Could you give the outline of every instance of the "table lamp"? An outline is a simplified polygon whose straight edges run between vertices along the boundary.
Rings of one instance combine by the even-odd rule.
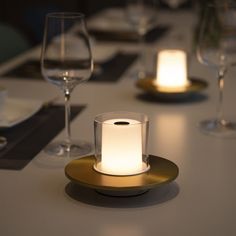
[[[169,50],[162,50],[158,53],[157,58],[157,68],[155,84],[162,90],[165,91],[180,91],[186,88],[189,84],[189,82],[187,78],[187,57],[185,52],[181,50],[177,50],[171,49]]]

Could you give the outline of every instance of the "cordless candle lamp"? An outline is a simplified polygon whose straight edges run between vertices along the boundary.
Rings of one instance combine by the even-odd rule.
[[[95,118],[95,150],[96,162],[94,166],[95,170],[105,174],[122,176],[123,175],[134,175],[142,173],[148,170],[149,166],[147,162],[148,157],[146,152],[147,148],[148,120],[147,116],[143,114],[134,113],[128,112],[112,112],[99,115]]]
[[[198,92],[203,89],[207,87],[207,83],[202,80],[197,78],[189,77],[188,74],[187,54],[185,51],[178,49],[162,49],[157,54],[157,59],[156,70],[155,75],[149,75],[142,79],[137,80],[136,84],[138,88],[142,89],[147,93],[157,98],[172,101],[186,99],[192,94]]]
[[[172,182],[178,175],[178,167],[172,162],[166,159],[157,156],[151,155],[147,153],[148,135],[149,122],[148,117],[144,114],[129,112],[120,111],[116,112],[110,112],[97,115],[94,120],[95,154],[74,160],[68,163],[65,168],[65,174],[73,183],[94,189],[99,193],[111,196],[122,197],[139,195],[144,193],[151,189]]]

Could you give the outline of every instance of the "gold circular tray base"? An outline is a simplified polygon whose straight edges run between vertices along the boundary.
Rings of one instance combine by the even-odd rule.
[[[149,161],[150,169],[144,173],[128,176],[115,176],[103,174],[95,171],[93,167],[95,163],[95,156],[92,155],[75,160],[72,161],[66,165],[65,170],[65,175],[73,182],[80,185],[90,188],[94,189],[101,193],[114,196],[130,196],[140,194],[145,192],[150,189],[172,182],[178,175],[179,171],[177,165],[170,161],[166,159],[157,156],[149,155]]]
[[[183,98],[189,96],[189,95],[200,91],[206,88],[207,86],[207,82],[197,78],[189,78],[189,84],[183,88],[177,89],[176,90],[172,89],[168,90],[158,86],[154,83],[155,78],[150,76],[143,79],[139,79],[136,84],[136,86],[151,95],[154,96],[162,98],[170,99]]]

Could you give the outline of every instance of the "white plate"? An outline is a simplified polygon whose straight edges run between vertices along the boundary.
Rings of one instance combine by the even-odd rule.
[[[38,111],[39,111],[43,104],[42,101],[34,100],[23,99],[15,98],[6,98],[6,102],[2,113],[2,117],[0,119],[0,128],[9,128],[14,126],[24,121],[32,116]]]

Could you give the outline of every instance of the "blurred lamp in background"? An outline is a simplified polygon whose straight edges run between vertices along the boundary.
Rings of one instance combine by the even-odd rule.
[[[187,78],[187,57],[185,52],[181,50],[167,49],[169,50],[162,50],[158,53],[157,58],[157,69],[156,78],[155,82],[157,86],[164,90],[171,91],[176,91],[181,90],[187,86],[188,86],[189,82]]]

